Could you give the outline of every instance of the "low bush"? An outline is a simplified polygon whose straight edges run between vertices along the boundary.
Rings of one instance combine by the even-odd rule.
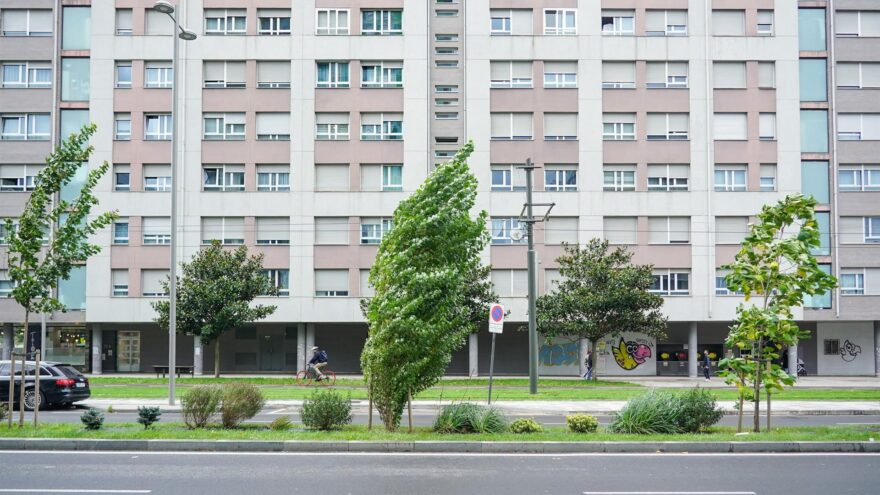
[[[138,408],[138,415],[137,422],[143,425],[145,429],[149,429],[151,425],[159,421],[159,419],[162,413],[159,407],[153,406],[143,406]]]
[[[0,404],[0,422],[4,421],[7,419],[8,415],[7,404],[3,403],[5,404]]]
[[[207,386],[203,385],[194,387],[186,391],[181,398],[181,410],[184,421],[188,428],[193,429],[206,427],[216,413],[222,397],[222,392],[220,388],[216,386]]]
[[[269,424],[269,428],[274,431],[283,431],[291,429],[293,427],[293,423],[288,416],[280,416]]]
[[[541,424],[537,422],[532,418],[521,418],[514,421],[510,424],[510,432],[517,434],[540,433],[543,432],[543,428]]]
[[[223,389],[222,398],[220,404],[220,410],[221,422],[224,428],[236,428],[244,421],[252,418],[258,414],[264,406],[266,401],[265,397],[262,392],[257,386],[247,383],[236,383],[227,386]]]
[[[508,430],[508,422],[502,412],[496,408],[467,403],[449,404],[443,408],[435,421],[434,430],[439,433],[501,433]]]
[[[680,401],[680,409],[678,417],[680,429],[684,432],[689,433],[698,433],[719,422],[723,418],[724,412],[716,407],[716,398],[708,389],[702,388],[693,388],[679,395]]]
[[[318,390],[303,402],[300,411],[301,420],[307,428],[326,431],[338,429],[352,422],[352,408],[350,396],[343,397],[340,393],[330,390]]]
[[[90,408],[82,414],[80,419],[84,426],[86,430],[99,430],[103,425],[104,420],[104,416],[98,409]]]
[[[576,414],[572,415],[566,416],[566,423],[570,431],[577,433],[591,433],[596,432],[599,423],[596,417],[588,414]]]
[[[653,390],[641,396],[631,399],[616,415],[610,426],[611,432],[633,434],[661,434],[694,433],[702,431],[718,422],[724,414],[716,408],[715,398],[708,390],[694,389],[681,394],[665,391]]]

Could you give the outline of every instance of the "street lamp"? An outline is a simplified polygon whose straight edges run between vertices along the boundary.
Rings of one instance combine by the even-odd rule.
[[[177,202],[178,176],[177,172],[178,150],[178,138],[180,126],[177,121],[178,91],[180,80],[178,67],[179,51],[179,40],[192,41],[198,37],[195,33],[182,27],[174,15],[176,7],[167,0],[158,0],[153,7],[155,11],[168,15],[174,24],[172,71],[173,75],[172,90],[172,147],[171,170],[172,181],[171,198],[171,238],[170,242],[171,258],[169,296],[169,357],[168,361],[169,385],[169,405],[175,405],[176,365],[176,314],[177,310],[176,291],[177,248],[178,242],[177,215]]]

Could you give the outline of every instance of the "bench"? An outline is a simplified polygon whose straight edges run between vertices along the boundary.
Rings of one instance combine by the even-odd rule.
[[[180,378],[181,374],[189,374],[194,377],[194,366],[176,366],[175,368],[177,377]],[[159,379],[160,373],[163,379],[169,371],[169,365],[154,365],[153,369]]]

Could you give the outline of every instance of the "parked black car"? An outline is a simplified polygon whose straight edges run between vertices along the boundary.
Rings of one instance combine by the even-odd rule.
[[[90,389],[88,379],[72,366],[64,363],[46,362],[40,362],[40,409],[44,409],[49,406],[57,406],[68,407],[76,402],[90,398]],[[32,410],[35,404],[36,397],[34,384],[35,378],[35,362],[27,360],[25,375],[25,395],[24,404],[26,410]],[[9,399],[10,361],[0,361],[0,403],[7,403]],[[20,396],[21,364],[19,360],[15,365],[15,379],[13,403],[17,406]]]

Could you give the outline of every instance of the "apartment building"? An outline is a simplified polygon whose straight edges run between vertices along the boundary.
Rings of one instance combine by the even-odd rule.
[[[312,344],[328,349],[335,371],[356,373],[367,331],[358,302],[372,293],[366,277],[396,205],[469,138],[476,146],[470,164],[481,183],[478,207],[489,211],[492,240],[484,255],[502,303],[512,310],[509,327],[497,341],[496,372],[516,375],[527,372],[527,338],[518,328],[526,318],[526,247],[513,233],[524,201],[525,173],[516,166],[529,158],[535,163],[535,202],[556,203],[547,222],[536,227],[539,293],[553,288],[563,244],[601,237],[633,251],[637,262],[655,265],[655,291],[664,296],[669,338],[659,341],[629,332],[598,344],[599,372],[614,375],[685,375],[697,372],[696,353],[707,348],[718,360],[730,351],[722,344],[741,297],[725,288],[722,265],[731,261],[759,207],[796,191],[817,197],[824,244],[816,253],[823,267],[840,278],[841,288],[809,300],[795,315],[812,337],[789,351],[789,360],[802,359],[811,375],[864,375],[877,373],[880,342],[880,99],[880,8],[859,0],[816,1],[466,0],[306,0],[190,0],[178,2],[177,16],[199,38],[180,42],[179,115],[172,119],[172,21],[145,0],[1,0],[0,5],[0,119],[0,208],[4,217],[14,217],[25,202],[35,174],[52,145],[87,121],[98,124],[92,167],[107,160],[113,167],[98,187],[101,208],[119,210],[120,220],[95,238],[104,250],[61,282],[58,293],[70,311],[47,316],[46,357],[71,362],[91,372],[140,372],[167,363],[167,333],[151,321],[170,262],[170,190],[175,186],[180,193],[178,258],[184,260],[213,239],[264,254],[267,274],[280,288],[275,315],[227,334],[220,343],[223,372],[290,372],[303,367]],[[542,375],[577,374],[585,343],[562,340],[542,345],[539,364]],[[478,374],[488,372],[488,335],[483,331],[453,358],[450,374]],[[215,348],[180,335],[177,362],[211,372]],[[4,354],[23,341],[22,313],[10,299],[0,300]],[[652,356],[633,367],[614,358],[620,343],[648,345]],[[170,172],[173,120],[181,125],[177,177]],[[76,191],[76,180],[61,196]]]

